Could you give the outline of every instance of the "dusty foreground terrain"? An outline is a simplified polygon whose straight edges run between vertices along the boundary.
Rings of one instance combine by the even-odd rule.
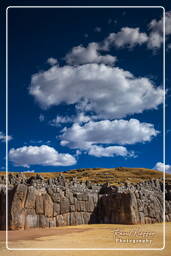
[[[102,224],[103,225],[94,224],[92,225],[86,225],[62,227],[51,229],[40,229],[17,231],[9,231],[9,247],[12,248],[81,248],[118,248],[129,248],[159,248],[163,247],[162,237],[163,233],[163,224],[130,225]],[[122,255],[133,256],[139,253],[143,256],[169,256],[171,251],[171,223],[166,223],[166,245],[165,249],[157,251],[154,250],[150,251],[120,251],[111,251],[107,250],[97,251],[99,250],[85,251],[75,250],[69,251],[44,251],[40,250],[36,251],[26,251],[22,250],[18,251],[14,250],[8,250],[5,248],[5,244],[3,240],[6,232],[0,231],[0,254],[3,256],[28,256],[32,255],[37,256],[56,256],[60,255],[65,256],[90,255],[91,256],[101,255],[105,256],[109,255],[124,256]]]

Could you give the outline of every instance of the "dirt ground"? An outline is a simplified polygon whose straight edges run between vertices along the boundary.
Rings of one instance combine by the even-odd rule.
[[[137,254],[141,254],[141,256],[171,256],[171,223],[166,223],[166,245],[164,249],[160,249],[163,247],[163,224],[130,225],[103,224],[101,225],[86,225],[62,227],[51,229],[38,229],[14,231],[9,231],[9,240],[8,247],[11,249],[6,249],[4,240],[5,238],[5,232],[0,230],[0,255],[5,256],[28,256],[32,255],[37,256],[79,256],[77,255],[86,256],[95,256],[99,255],[106,256],[110,255],[117,256],[137,256]],[[146,250],[144,249],[140,251],[136,250],[118,250],[112,251],[107,248],[145,248],[151,250]],[[77,250],[50,250],[47,248],[77,248]],[[46,252],[40,249],[30,250],[34,248],[45,248]],[[98,250],[94,248],[105,248],[102,250]],[[89,250],[79,250],[82,248],[88,249]],[[27,251],[22,248],[30,248]],[[92,248],[91,251],[87,248]],[[154,248],[160,250],[153,250]]]

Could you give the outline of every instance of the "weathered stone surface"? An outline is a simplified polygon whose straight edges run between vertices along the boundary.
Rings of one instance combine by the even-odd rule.
[[[45,194],[43,195],[44,201],[44,212],[46,217],[53,217],[53,203],[51,197],[50,198],[49,194]]]
[[[145,224],[145,217],[143,212],[139,212],[140,223],[143,224]]]
[[[39,215],[39,227],[44,228],[50,227],[49,226],[49,225],[47,217],[46,217],[43,215]]]
[[[86,208],[85,201],[77,201],[76,204],[76,211],[81,212],[86,211]]]
[[[25,213],[24,206],[26,198],[27,192],[27,186],[23,184],[18,184],[20,185],[17,185],[14,195],[11,206],[11,216],[10,225],[10,229],[24,229],[25,223]]]
[[[69,201],[68,198],[64,197],[62,198],[61,199],[60,206],[60,210],[61,214],[68,213],[69,211],[69,207],[70,209],[69,205]]]
[[[25,208],[29,208],[34,209],[35,207],[36,193],[36,192],[35,188],[31,186],[32,187],[28,187],[28,191],[26,200],[25,204]]]
[[[100,206],[98,209],[99,221],[100,223],[104,223],[131,224],[131,216],[130,198],[131,198],[129,193],[121,194],[123,193],[117,193],[119,194],[108,195],[104,195],[100,200]],[[102,214],[99,213],[102,212]]]
[[[56,225],[59,226],[64,226],[64,220],[63,215],[57,215],[56,218]]]
[[[52,197],[52,200],[55,202],[60,203],[61,196],[60,193],[54,193]]]
[[[76,212],[71,212],[70,215],[70,224],[73,225],[77,225],[77,217]]]
[[[94,203],[93,196],[89,195],[88,194],[88,199],[85,204],[86,210],[88,212],[92,212],[94,208]]]
[[[137,223],[139,223],[140,222],[139,215],[137,199],[135,193],[131,192],[130,193],[130,207],[131,215],[130,213],[131,217],[131,220],[130,220],[132,224]]]
[[[12,209],[12,217],[9,228],[12,230],[24,229],[25,225],[25,211],[23,209],[19,209],[16,213],[16,210],[15,213]]]
[[[24,209],[25,214],[26,216],[29,215],[36,215],[36,213],[35,209]]]
[[[82,214],[83,218],[83,222],[85,222],[82,224],[89,224],[91,222],[91,218],[92,214],[87,212],[82,213],[83,215]],[[94,223],[95,223],[95,222],[94,221]]]
[[[154,223],[163,221],[163,185],[161,180],[151,180],[135,184],[128,183],[122,183],[119,187],[111,186],[107,183],[102,185],[94,185],[90,182],[78,182],[75,178],[69,182],[65,180],[62,176],[49,180],[45,180],[41,177],[37,176],[31,177],[27,179],[20,175],[16,177],[10,176],[9,193],[9,214],[9,229],[23,229],[40,227],[43,228],[70,225],[75,225],[93,223],[114,223],[119,224]],[[5,185],[4,178],[0,178],[0,228],[5,230]],[[166,183],[166,221],[171,221],[171,185]]]
[[[37,196],[36,197],[35,202],[35,206],[36,214],[44,214],[44,209],[43,196],[39,195]]]
[[[3,186],[1,183],[0,188],[0,230],[5,230],[6,228],[6,196],[5,192],[6,190],[5,183]],[[9,197],[9,193],[8,191],[8,195]]]
[[[88,199],[88,195],[85,193],[79,193],[76,195],[77,199],[78,200],[83,201],[87,201]]]
[[[34,228],[39,227],[39,219],[37,215],[26,215],[25,220],[25,228]]]
[[[65,226],[70,225],[70,213],[65,213],[64,215],[63,213],[63,218],[64,224]]]
[[[16,208],[22,208],[24,207],[25,199],[26,201],[27,190],[27,186],[23,184],[19,184],[16,188],[16,189],[13,200],[13,206],[15,205]]]
[[[56,218],[50,218],[49,221],[49,227],[56,227]]]
[[[74,206],[76,205],[70,205],[70,212],[75,212],[76,207]]]
[[[69,203],[72,204],[74,204],[74,198],[73,193],[68,190],[67,192],[66,190],[65,196],[69,199]]]
[[[76,225],[84,224],[83,217],[82,213],[80,212],[75,212],[75,215]]]
[[[54,208],[54,216],[56,216],[60,214],[60,204],[56,203],[53,204]]]

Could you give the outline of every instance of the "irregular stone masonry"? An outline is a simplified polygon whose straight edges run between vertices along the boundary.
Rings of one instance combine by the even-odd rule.
[[[163,185],[162,180],[150,180],[135,184],[127,183],[118,187],[105,184],[93,184],[89,181],[83,182],[78,182],[76,178],[71,181],[65,179],[62,174],[56,178],[45,179],[39,175],[34,176],[27,178],[22,174],[14,175],[10,174],[8,180],[8,219],[9,229],[16,230],[14,229],[43,228],[61,226],[97,223],[135,224],[140,223],[154,223],[163,221]],[[0,176],[0,229],[5,229],[5,176]],[[166,199],[165,203],[166,207],[166,221],[171,221],[171,185],[166,184],[166,192],[165,190]]]

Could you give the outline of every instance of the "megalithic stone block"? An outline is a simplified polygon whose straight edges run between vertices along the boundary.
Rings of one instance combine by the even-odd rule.
[[[163,184],[161,180],[149,180],[135,184],[131,183],[125,183],[117,187],[106,184],[93,184],[89,182],[80,182],[76,179],[69,181],[65,180],[62,176],[48,180],[38,175],[33,177],[27,178],[11,175],[9,181],[9,200],[8,204],[9,228],[14,230],[19,229],[58,227],[59,226],[75,225],[96,223],[131,224],[140,224],[163,222]],[[5,185],[4,178],[0,178],[0,228],[5,230]],[[169,183],[166,183],[166,221],[171,221],[171,199],[170,195],[171,187]]]

